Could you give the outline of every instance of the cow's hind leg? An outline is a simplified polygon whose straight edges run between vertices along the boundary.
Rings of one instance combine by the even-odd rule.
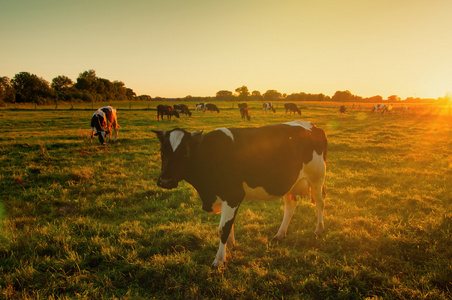
[[[286,235],[287,229],[297,204],[295,197],[291,193],[287,193],[289,194],[284,195],[285,208],[284,209],[284,215],[282,223],[278,231],[278,232],[273,239],[274,240],[279,240],[283,239]]]
[[[311,195],[312,199],[316,206],[318,219],[316,227],[315,234],[319,235],[323,232],[324,228],[323,216],[324,210],[324,200],[325,196],[324,189],[322,185],[317,185],[319,186],[312,186],[311,191]]]
[[[234,222],[238,207],[230,207],[226,201],[223,201],[222,203],[221,220],[220,218],[219,233],[220,241],[219,248],[213,263],[211,267],[219,267],[223,266],[226,260],[226,245],[228,241],[232,241],[234,239],[233,228],[233,222]]]

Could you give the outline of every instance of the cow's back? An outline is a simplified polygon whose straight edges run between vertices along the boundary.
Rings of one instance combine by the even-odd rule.
[[[202,168],[205,172],[215,174],[215,181],[222,180],[228,181],[233,180],[247,183],[252,188],[259,186],[264,188],[269,194],[282,196],[287,192],[297,179],[303,166],[312,160],[314,151],[319,155],[323,155],[323,159],[326,160],[327,143],[326,136],[323,130],[312,125],[310,130],[298,125],[279,124],[256,128],[239,128],[221,129],[205,134],[198,150],[204,164]],[[223,170],[219,175],[218,170]],[[309,122],[303,122],[306,126]]]

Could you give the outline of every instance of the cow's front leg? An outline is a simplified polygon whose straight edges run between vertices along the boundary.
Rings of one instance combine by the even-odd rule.
[[[274,236],[273,240],[279,240],[283,239],[286,235],[287,229],[297,204],[295,197],[291,194],[289,193],[283,196],[285,204],[283,221],[282,222],[277,234]]]
[[[223,266],[226,260],[226,245],[228,241],[232,241],[234,239],[233,228],[233,223],[239,206],[235,207],[231,207],[226,201],[222,201],[222,208],[219,228],[219,232],[220,242],[218,251],[211,267],[219,267]]]
[[[115,130],[115,135],[114,142],[116,142],[118,133],[118,129],[116,127]]]

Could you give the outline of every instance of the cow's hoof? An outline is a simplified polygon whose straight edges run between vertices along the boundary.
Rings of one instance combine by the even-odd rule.
[[[321,236],[323,234],[324,230],[324,226],[322,225],[323,226],[318,226],[315,231],[314,234],[318,236]]]
[[[276,235],[269,241],[272,243],[277,243],[283,240],[285,236]]]
[[[217,262],[213,262],[211,266],[211,269],[221,269],[225,267],[226,265],[226,263],[224,262],[220,262],[221,261]]]

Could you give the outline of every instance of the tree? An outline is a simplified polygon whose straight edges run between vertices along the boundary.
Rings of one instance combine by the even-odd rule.
[[[370,102],[382,102],[383,100],[382,96],[378,95],[368,98],[363,99]]]
[[[253,92],[252,90],[251,97],[254,100],[262,100],[263,98],[260,92],[256,90],[254,90]]]
[[[0,103],[5,102],[14,103],[15,101],[15,91],[13,87],[12,88],[10,80],[8,77],[4,76],[5,77],[0,77]]]
[[[126,88],[126,93],[127,99],[132,100],[135,96],[136,98],[136,93],[131,89],[130,88]]]
[[[15,76],[11,81],[12,86],[16,92],[16,102],[32,102],[36,104],[44,103],[47,98],[53,97],[53,94],[48,82],[34,74],[31,74],[27,72],[22,72],[15,75]]]
[[[362,97],[353,95],[350,91],[346,90],[347,91],[335,91],[337,92],[333,95],[332,100],[336,102],[345,102],[362,101],[363,99]]]
[[[233,93],[230,91],[225,90],[221,90],[216,93],[216,98],[218,98],[220,100],[232,100],[233,98]]]
[[[244,85],[241,87],[239,87],[235,89],[235,91],[238,95],[238,98],[242,100],[246,100],[250,94],[248,88]]]
[[[69,89],[70,88],[73,86],[73,81],[69,78],[67,76],[61,75],[52,79],[51,87],[57,92]]]
[[[401,101],[401,98],[396,95],[392,95],[388,97],[388,101],[391,102],[396,102]]]
[[[278,100],[282,98],[282,94],[275,90],[267,90],[263,95],[263,99],[270,102]]]

